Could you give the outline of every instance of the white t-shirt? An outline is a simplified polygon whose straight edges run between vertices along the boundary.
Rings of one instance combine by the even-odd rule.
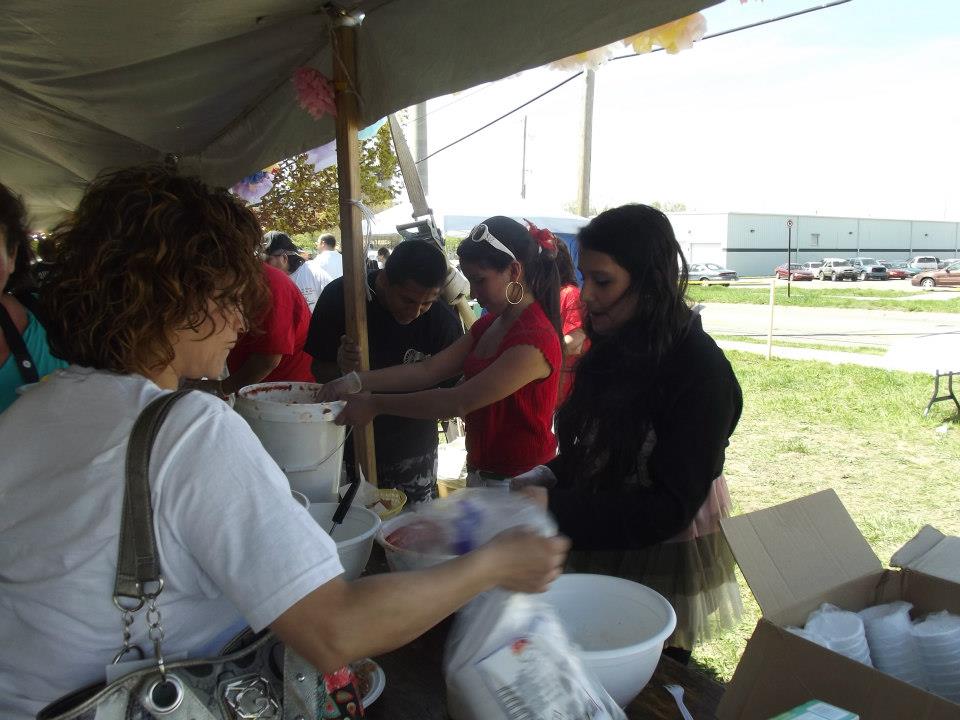
[[[299,268],[289,276],[301,291],[312,313],[322,290],[333,278],[320,266],[308,261],[301,264]]]
[[[0,718],[26,720],[49,702],[104,678],[104,670],[122,645],[121,615],[112,603],[124,482],[124,460],[131,427],[140,410],[165,391],[142,377],[72,367],[55,373],[0,414],[0,639]],[[212,654],[246,621],[255,631],[267,626],[304,596],[343,572],[334,542],[292,498],[288,482],[244,420],[225,404],[210,394],[195,391],[172,407],[153,448],[150,480],[159,559],[165,586],[158,600],[165,634],[164,655],[189,652],[192,657]],[[152,655],[143,609],[132,627],[134,641]]]
[[[314,264],[320,267],[330,275],[332,279],[342,277],[343,273],[342,260],[342,256],[338,251],[332,250],[326,250],[318,253],[316,257],[308,263]]]

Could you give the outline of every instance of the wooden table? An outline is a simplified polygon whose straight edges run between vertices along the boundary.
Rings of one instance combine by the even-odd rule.
[[[443,643],[453,620],[447,620],[412,643],[391,653],[375,658],[386,674],[386,688],[381,696],[367,711],[367,717],[373,720],[445,720],[447,716],[445,708],[445,685],[441,669]],[[662,687],[666,684],[676,683],[685,689],[685,703],[696,720],[715,720],[715,712],[723,692],[723,687],[701,673],[662,656],[654,675],[643,691],[625,710],[630,720],[669,719],[680,718],[679,711],[671,695]]]

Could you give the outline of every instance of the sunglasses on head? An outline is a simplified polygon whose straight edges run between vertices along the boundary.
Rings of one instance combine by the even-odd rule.
[[[518,260],[513,252],[503,243],[492,234],[486,224],[482,223],[472,229],[468,237],[475,242],[486,242],[496,249],[510,256],[514,260]]]

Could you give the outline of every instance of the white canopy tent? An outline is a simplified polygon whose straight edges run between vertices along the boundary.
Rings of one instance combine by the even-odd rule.
[[[258,169],[331,140],[335,136],[333,119],[315,120],[298,106],[290,75],[305,64],[333,76],[331,11],[366,14],[356,32],[357,68],[351,83],[360,97],[359,120],[363,125],[421,101],[490,81],[604,44],[698,11],[718,0],[338,0],[329,3],[300,0],[46,0],[4,0],[0,14],[0,180],[24,195],[36,227],[44,228],[73,207],[87,181],[103,169],[177,156],[183,169],[225,186]]]
[[[438,227],[448,236],[465,236],[470,229],[485,219],[495,215],[504,215],[520,222],[526,219],[538,226],[549,229],[555,233],[575,235],[580,228],[588,222],[588,218],[573,214],[565,210],[547,207],[541,204],[520,201],[508,202],[494,202],[467,206],[454,203],[442,205],[440,209],[433,208],[434,217]],[[374,215],[372,235],[396,235],[396,226],[412,222],[413,209],[409,203],[402,203]]]

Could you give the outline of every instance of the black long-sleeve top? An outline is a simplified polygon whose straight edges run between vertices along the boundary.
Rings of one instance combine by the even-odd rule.
[[[686,334],[664,358],[658,376],[650,421],[657,440],[646,461],[645,481],[598,482],[588,486],[576,480],[585,474],[559,455],[547,464],[558,479],[557,486],[549,492],[549,509],[557,519],[560,532],[571,538],[574,550],[623,550],[636,549],[667,540],[688,526],[706,498],[713,480],[722,473],[728,440],[736,427],[742,411],[742,392],[732,368],[723,353],[710,336],[703,331],[700,318],[695,315]],[[638,456],[645,439],[639,436],[636,440]]]

